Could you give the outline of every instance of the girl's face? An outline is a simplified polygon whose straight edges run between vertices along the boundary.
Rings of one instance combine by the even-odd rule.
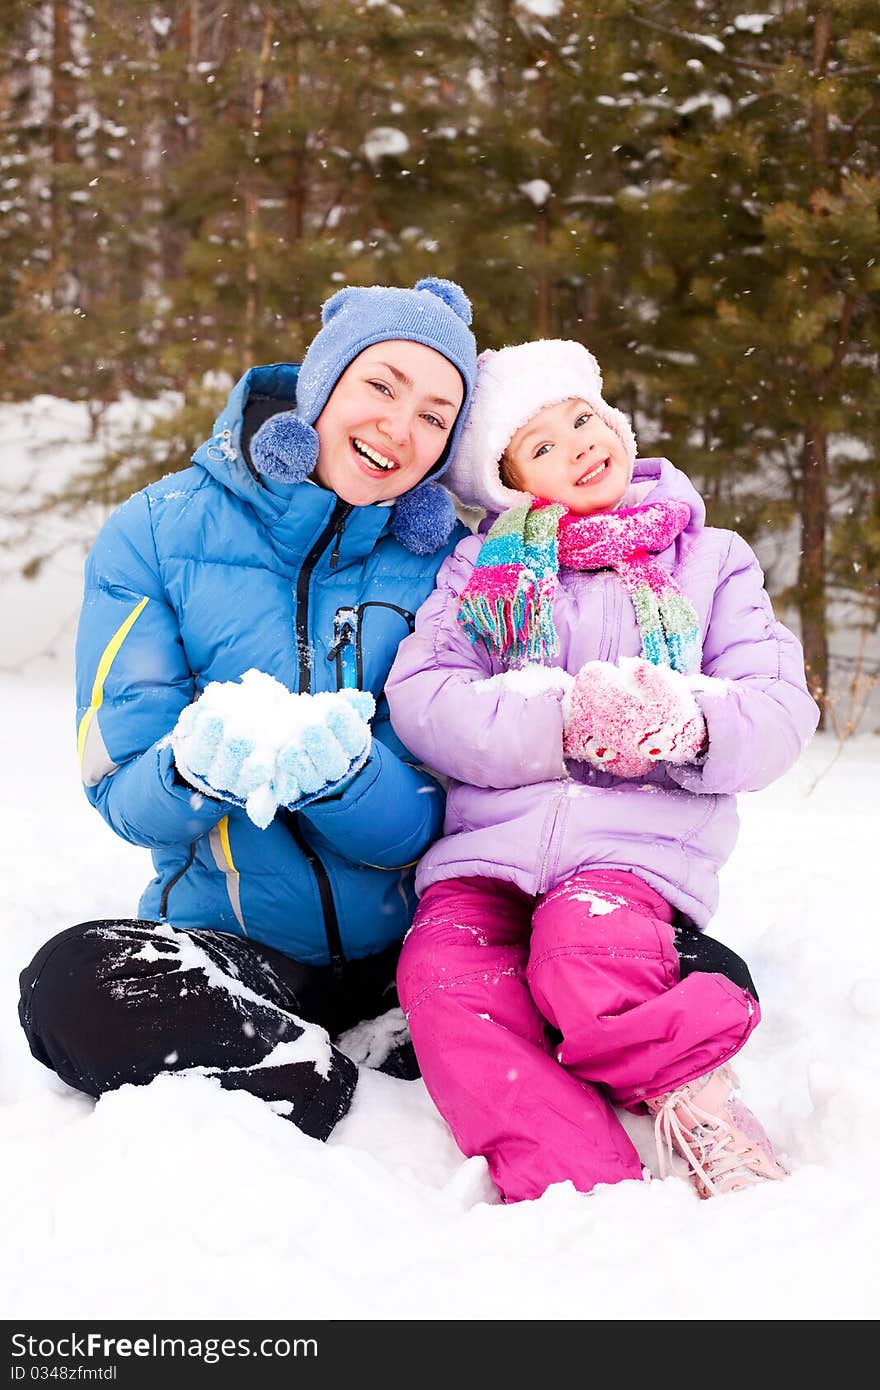
[[[513,488],[566,506],[571,512],[584,515],[613,508],[621,499],[628,485],[630,472],[629,458],[618,435],[600,419],[582,399],[568,399],[539,411],[516,432],[506,449],[503,470],[504,481]]]
[[[396,498],[419,483],[442,456],[463,400],[464,388],[458,370],[438,352],[424,345],[402,340],[387,340],[371,346],[358,355],[339,378],[315,425],[319,440],[319,458],[312,478],[351,505],[361,506]]]

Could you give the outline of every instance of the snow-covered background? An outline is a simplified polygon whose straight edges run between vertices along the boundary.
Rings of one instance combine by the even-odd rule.
[[[702,1203],[683,1180],[622,1185],[583,1196],[564,1183],[530,1204],[500,1205],[481,1159],[462,1158],[421,1085],[365,1071],[352,1111],[325,1146],[307,1138],[257,1100],[198,1077],[162,1077],[146,1088],[125,1087],[93,1105],[32,1060],[16,1017],[18,972],[48,936],[82,919],[132,915],[150,869],[148,855],[115,838],[82,796],[75,759],[69,630],[80,600],[81,532],[97,525],[98,514],[48,528],[41,540],[57,553],[35,583],[14,580],[8,547],[0,583],[0,770],[0,912],[0,1188],[4,1200],[0,1298],[7,1318],[678,1319],[868,1319],[877,1315],[874,1268],[880,1228],[875,1164],[880,1145],[880,924],[869,870],[876,857],[880,739],[865,732],[839,745],[830,734],[817,737],[798,766],[773,788],[741,799],[742,839],[722,878],[722,906],[712,930],[747,958],[761,993],[764,1021],[737,1061],[745,1097],[765,1122],[794,1168],[789,1182]],[[3,409],[22,442],[39,426],[64,442],[43,452],[40,485],[67,474],[82,420],[80,407],[37,402]],[[32,457],[13,447],[3,467],[5,503],[33,482]],[[644,1160],[656,1170],[650,1121],[626,1119]]]

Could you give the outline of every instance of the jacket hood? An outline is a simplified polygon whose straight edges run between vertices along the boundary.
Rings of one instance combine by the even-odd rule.
[[[296,385],[299,369],[297,364],[277,363],[252,368],[243,374],[232,389],[225,404],[215,420],[213,434],[197,448],[192,457],[192,463],[203,468],[236,495],[253,502],[260,493],[268,491],[251,459],[250,442],[257,428],[274,414],[292,409],[296,400]]]

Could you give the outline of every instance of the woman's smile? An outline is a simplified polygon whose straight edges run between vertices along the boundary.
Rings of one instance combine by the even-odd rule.
[[[458,369],[433,348],[406,340],[388,340],[374,345],[361,352],[340,377],[315,425],[319,440],[319,455],[313,479],[352,505],[358,506],[393,500],[419,483],[437,465],[446,448],[463,399],[464,389]]]
[[[368,472],[379,471],[383,473],[389,473],[400,468],[400,462],[386,452],[368,444],[363,440],[354,436],[351,440],[352,447],[360,463],[366,467]]]

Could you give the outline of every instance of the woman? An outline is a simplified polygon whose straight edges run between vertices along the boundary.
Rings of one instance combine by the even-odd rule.
[[[138,492],[110,517],[90,553],[77,645],[78,745],[86,794],[118,835],[151,850],[156,871],[140,902],[140,920],[82,923],[49,940],[22,975],[21,1017],[33,1054],[71,1085],[95,1097],[126,1082],[144,1085],[162,1071],[199,1068],[228,1088],[259,1094],[311,1136],[325,1139],[350,1105],[358,1070],[327,1038],[396,1004],[393,983],[398,947],[414,911],[413,863],[442,826],[443,794],[393,734],[382,690],[391,662],[443,560],[463,533],[446,492],[434,484],[453,455],[477,368],[468,301],[457,285],[429,278],[412,288],[345,288],[324,304],[321,329],[298,367],[286,363],[252,369],[239,381],[191,468]],[[377,711],[344,777],[318,769],[309,795],[280,794],[260,829],[246,812],[240,757],[212,782],[194,774],[184,754],[206,686],[225,697],[229,729],[214,717],[210,737],[228,753],[253,714],[245,672],[299,695],[356,688],[373,693]]]

